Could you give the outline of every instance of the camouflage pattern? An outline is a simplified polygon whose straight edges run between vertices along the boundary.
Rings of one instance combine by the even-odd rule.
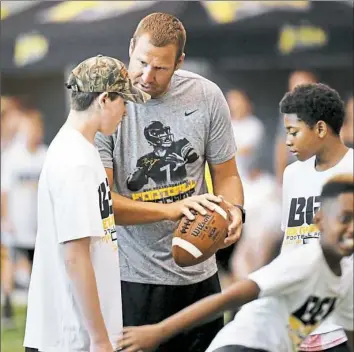
[[[133,85],[128,76],[128,73],[124,64],[120,61],[114,58],[106,56],[98,55],[98,56],[90,58],[80,63],[71,73],[75,78],[77,84],[68,86],[67,87],[75,91],[86,92],[96,92],[100,93],[105,92],[114,92],[119,94],[125,100],[137,103],[144,103],[150,99],[150,95],[135,87]]]

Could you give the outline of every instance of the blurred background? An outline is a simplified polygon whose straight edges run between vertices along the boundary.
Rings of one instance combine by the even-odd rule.
[[[183,23],[187,31],[186,60],[183,68],[205,76],[219,85],[224,92],[230,107],[234,132],[238,147],[237,160],[244,183],[249,225],[244,228],[244,238],[262,237],[271,232],[277,232],[280,226],[279,211],[282,172],[291,159],[285,146],[285,134],[278,108],[279,102],[284,93],[300,83],[319,81],[328,84],[340,93],[347,106],[347,115],[341,138],[349,145],[353,147],[353,1],[86,1],[1,1],[1,253],[2,313],[1,336],[1,350],[5,352],[23,351],[22,344],[27,292],[36,230],[36,192],[39,175],[47,147],[67,117],[68,103],[64,82],[70,70],[85,58],[99,54],[114,56],[127,63],[129,41],[139,21],[151,12],[166,12],[177,16]],[[242,277],[241,263],[237,263],[234,247],[218,256],[223,286],[236,277]]]

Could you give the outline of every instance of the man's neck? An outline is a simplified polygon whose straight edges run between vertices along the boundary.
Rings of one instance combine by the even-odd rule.
[[[329,169],[333,167],[339,163],[347,152],[348,148],[342,143],[339,137],[333,137],[328,137],[332,139],[316,156],[316,163],[315,167],[317,171],[324,171]]]

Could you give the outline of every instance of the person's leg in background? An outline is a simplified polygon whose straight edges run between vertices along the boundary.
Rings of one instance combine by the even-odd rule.
[[[13,265],[15,254],[10,252],[13,252],[13,248],[9,248],[1,244],[1,278],[3,295],[4,299],[2,309],[2,325],[4,329],[11,329],[15,328],[14,316],[14,312],[12,302],[13,283],[14,269],[14,265]]]

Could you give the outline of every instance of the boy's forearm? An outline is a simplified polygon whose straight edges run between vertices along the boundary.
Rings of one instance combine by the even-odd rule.
[[[159,323],[164,340],[167,340],[183,331],[203,324],[213,320],[222,315],[226,311],[243,305],[257,298],[259,294],[259,289],[256,283],[250,280],[242,280],[232,285],[222,293],[212,295],[201,300]]]
[[[135,201],[120,195],[112,191],[113,208],[115,217],[115,221],[117,225],[131,225],[151,223],[160,221],[167,220],[166,210],[167,204],[162,204],[150,202]]]
[[[89,238],[85,238],[79,240],[71,241],[64,244],[65,262],[66,270],[74,288],[75,297],[85,320],[85,324],[90,336],[91,343],[104,343],[109,342],[108,334],[105,325],[101,311],[95,275],[91,260],[89,248]]]

